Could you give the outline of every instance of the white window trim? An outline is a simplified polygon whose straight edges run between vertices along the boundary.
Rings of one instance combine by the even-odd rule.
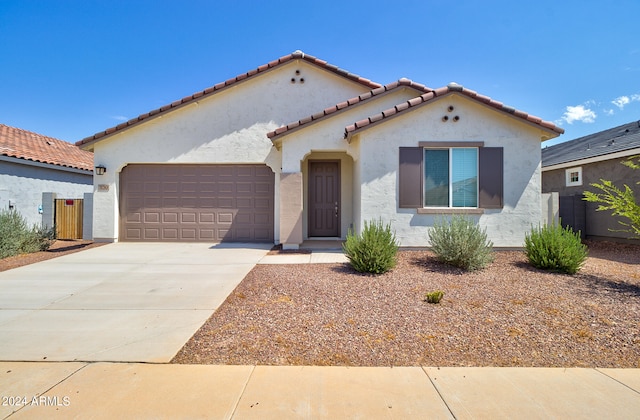
[[[574,168],[569,168],[565,170],[565,175],[566,185],[567,187],[578,186],[583,186],[582,167],[572,167]],[[571,178],[571,174],[577,172],[578,176],[578,181],[572,181]]]

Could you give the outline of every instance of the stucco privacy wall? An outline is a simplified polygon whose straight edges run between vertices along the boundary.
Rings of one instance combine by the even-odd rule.
[[[85,193],[93,191],[93,176],[90,172],[57,167],[53,165],[32,162],[5,157],[0,160],[0,208],[9,209],[9,199],[15,203],[15,208],[25,219],[29,225],[39,225],[43,224],[43,218],[38,209],[42,202],[42,192],[48,192],[57,193],[57,198],[70,198],[81,199]]]
[[[376,125],[361,132],[357,137],[360,145],[359,172],[361,179],[360,226],[365,221],[381,218],[386,222],[390,222],[402,246],[424,246],[430,229],[441,215],[419,214],[414,209],[398,209],[398,185],[399,147],[416,147],[420,141],[483,141],[486,147],[504,147],[504,209],[484,210],[484,214],[469,216],[479,222],[480,228],[486,228],[489,237],[497,247],[523,247],[525,234],[541,221],[540,141],[543,131],[457,94],[451,94],[395,118],[386,123]],[[459,122],[453,122],[451,117],[446,123],[441,120],[450,105],[454,107],[454,114],[460,117]]]
[[[128,163],[265,163],[276,173],[275,210],[279,215],[279,175],[281,171],[281,155],[266,136],[267,132],[292,121],[302,118],[361,93],[368,91],[366,87],[300,60],[293,61],[234,85],[229,88],[125,130],[95,144],[94,151],[94,161],[107,167],[107,173],[96,178],[96,189],[94,197],[94,239],[99,240],[118,240],[118,207],[119,173]],[[304,83],[291,83],[293,77],[304,77]],[[278,218],[276,217],[275,235],[277,242],[279,234]],[[108,186],[108,191],[100,191],[99,184]]]

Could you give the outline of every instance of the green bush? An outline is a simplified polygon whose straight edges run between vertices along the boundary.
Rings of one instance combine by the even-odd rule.
[[[343,249],[352,266],[356,271],[377,274],[381,274],[386,272],[395,267],[397,255],[398,247],[395,235],[392,231],[389,224],[385,225],[384,226],[381,220],[377,222],[364,223],[364,227],[360,235],[356,235],[350,230],[347,236],[346,241],[343,245]]]
[[[4,258],[24,253],[29,253],[41,251],[48,249],[55,238],[55,229],[35,226],[29,228],[24,218],[17,212],[13,210],[0,210],[0,258]]]
[[[439,303],[443,296],[444,296],[444,292],[440,291],[441,290],[437,290],[432,292],[426,293],[424,301],[430,303],[435,303],[435,304]]]
[[[540,227],[536,229],[532,228],[531,233],[525,236],[525,252],[530,264],[537,268],[570,274],[574,274],[579,271],[586,259],[588,254],[588,249],[581,241],[579,232],[574,233],[570,227],[563,228],[559,225],[554,223],[553,225],[549,226]]]
[[[493,243],[487,239],[486,229],[482,231],[478,225],[465,217],[457,215],[454,215],[448,223],[444,221],[436,222],[433,227],[430,233],[430,239],[432,250],[435,254],[438,260],[447,264],[462,268],[468,271],[472,271],[486,267],[489,263],[493,261]]]

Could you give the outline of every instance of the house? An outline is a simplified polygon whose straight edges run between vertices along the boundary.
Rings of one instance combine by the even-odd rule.
[[[583,237],[595,239],[622,240],[629,238],[629,233],[618,231],[625,227],[618,224],[625,219],[611,216],[611,211],[596,211],[598,204],[584,201],[583,194],[586,190],[598,192],[596,188],[589,186],[593,183],[600,183],[602,179],[611,181],[620,188],[625,184],[633,188],[640,182],[640,172],[620,163],[632,156],[640,154],[640,121],[626,124],[542,149],[542,192],[558,192],[560,197],[559,211],[561,222],[564,226],[570,226],[576,231],[580,230]]]
[[[351,228],[358,232],[365,221],[381,219],[391,224],[402,246],[427,246],[429,229],[437,219],[453,214],[467,214],[485,228],[496,246],[522,247],[526,231],[541,221],[540,142],[557,136],[564,131],[552,124],[456,84],[433,89],[406,79],[382,85],[298,51],[75,143],[95,153],[95,164],[106,167],[106,173],[95,177],[94,238],[100,241],[263,241],[294,249],[309,238],[344,239]]]
[[[30,226],[44,224],[52,227],[54,223],[53,200],[57,197],[61,199],[83,199],[84,195],[93,191],[93,153],[82,150],[68,142],[21,129],[0,124],[0,209],[14,209],[22,215]],[[90,219],[85,221],[90,227]],[[87,227],[89,236],[91,228]]]

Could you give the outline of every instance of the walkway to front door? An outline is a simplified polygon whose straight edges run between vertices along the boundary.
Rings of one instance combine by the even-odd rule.
[[[340,161],[335,161],[318,160],[316,161],[309,161],[309,212],[308,219],[309,231],[308,233],[309,237],[340,237]]]

